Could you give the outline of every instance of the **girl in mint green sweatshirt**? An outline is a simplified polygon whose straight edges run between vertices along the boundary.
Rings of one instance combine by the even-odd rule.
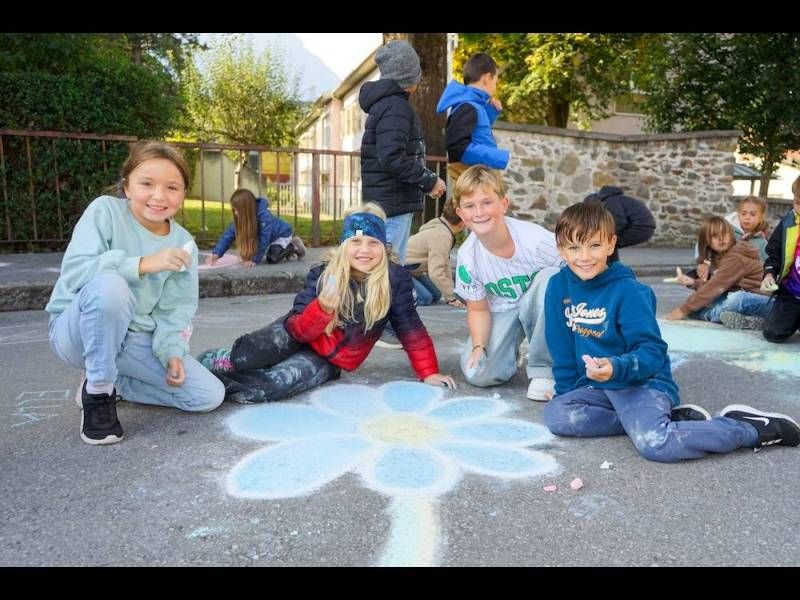
[[[182,204],[190,182],[188,165],[179,151],[161,142],[142,142],[133,147],[121,171],[123,198],[102,195],[89,205],[77,223],[63,259],[61,273],[45,310],[50,313],[49,336],[52,348],[61,359],[86,373],[80,395],[82,440],[93,445],[119,442],[124,435],[115,408],[117,392],[128,401],[174,407],[189,411],[207,411],[216,408],[223,400],[224,388],[215,377],[190,356],[185,334],[198,305],[197,249],[190,234],[172,219]]]

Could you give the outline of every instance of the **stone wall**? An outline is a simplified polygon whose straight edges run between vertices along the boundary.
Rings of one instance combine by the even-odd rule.
[[[649,135],[621,135],[586,132],[537,126],[495,123],[494,134],[499,146],[511,150],[511,159],[504,176],[513,212],[520,218],[535,221],[552,230],[561,211],[604,185],[618,186],[647,203],[656,218],[657,228],[650,245],[671,246],[690,246],[694,242],[700,220],[707,214],[725,214],[732,209],[732,178],[739,131],[718,131]]]

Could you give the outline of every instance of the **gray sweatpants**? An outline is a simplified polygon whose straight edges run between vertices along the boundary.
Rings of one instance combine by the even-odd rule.
[[[544,299],[548,280],[560,270],[555,267],[547,267],[537,273],[531,286],[526,292],[514,310],[491,313],[491,329],[487,352],[477,371],[467,372],[466,364],[472,352],[473,342],[470,336],[462,351],[460,365],[467,382],[478,387],[486,387],[501,384],[511,379],[516,374],[520,343],[527,337],[529,345],[527,368],[527,378],[552,378],[552,360],[545,341]]]

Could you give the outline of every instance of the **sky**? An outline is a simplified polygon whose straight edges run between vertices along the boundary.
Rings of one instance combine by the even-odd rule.
[[[294,33],[309,51],[317,56],[342,79],[364,60],[368,54],[382,44],[382,33]]]

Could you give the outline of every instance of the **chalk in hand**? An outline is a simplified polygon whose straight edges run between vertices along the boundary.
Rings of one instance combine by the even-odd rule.
[[[600,368],[599,363],[592,357],[586,354],[581,357],[584,362],[587,368],[596,369]]]
[[[191,240],[182,246],[182,249],[188,253],[189,253],[191,259],[192,251],[192,250],[194,246],[194,242],[195,241]],[[179,271],[182,272],[186,270],[186,265],[182,265]]]

